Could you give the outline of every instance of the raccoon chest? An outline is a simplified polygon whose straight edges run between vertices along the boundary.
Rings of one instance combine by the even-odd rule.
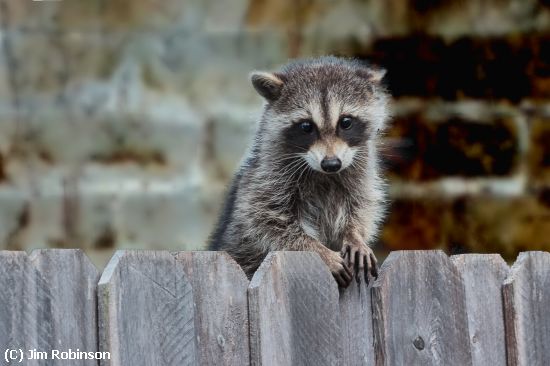
[[[300,215],[300,224],[306,235],[316,239],[326,246],[337,251],[341,248],[344,231],[349,219],[350,213],[345,206],[334,202],[323,202],[323,200],[306,203],[302,208]]]

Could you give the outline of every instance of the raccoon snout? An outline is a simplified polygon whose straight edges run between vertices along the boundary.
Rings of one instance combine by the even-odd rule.
[[[334,173],[339,171],[342,166],[341,160],[339,158],[333,157],[329,157],[331,158],[324,158],[321,163],[321,167],[325,172],[330,173]]]

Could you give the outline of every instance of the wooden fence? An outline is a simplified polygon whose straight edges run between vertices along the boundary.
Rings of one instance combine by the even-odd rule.
[[[348,290],[340,290],[317,254],[305,252],[276,252],[270,253],[250,283],[233,259],[220,252],[118,251],[101,275],[80,250],[39,250],[32,253],[0,251],[0,348],[3,364],[18,363],[8,358],[23,350],[22,365],[126,365],[130,366],[211,365],[459,365],[550,365],[550,252],[523,252],[510,269],[499,255],[462,255],[449,258],[441,251],[393,251],[382,265],[379,278],[371,286],[354,281]],[[110,352],[91,355],[102,359],[57,359],[51,356],[52,351]],[[41,360],[31,360],[28,351],[44,352]]]

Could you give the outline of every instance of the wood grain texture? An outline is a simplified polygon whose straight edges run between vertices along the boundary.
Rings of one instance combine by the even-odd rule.
[[[550,359],[550,252],[524,252],[519,255],[503,285],[503,291],[505,311],[506,338],[508,366],[536,366],[549,365]]]
[[[251,364],[256,365],[298,366],[303,365],[341,365],[343,349],[340,326],[339,299],[337,284],[321,259],[315,252],[271,252],[255,274],[249,286],[249,312],[251,348]]]
[[[193,290],[195,309],[195,326],[198,336],[198,347],[201,366],[232,365],[249,365],[249,334],[247,289],[249,281],[239,265],[226,252],[202,252],[183,252],[175,253],[175,258],[181,263]]]
[[[27,350],[34,349],[51,354],[52,350],[94,352],[98,350],[97,341],[97,323],[96,312],[97,306],[96,287],[99,273],[82,251],[68,250],[36,250],[29,256],[23,252],[0,251],[0,325],[0,348],[3,352],[6,348]],[[24,360],[24,365],[65,365],[67,360]],[[71,360],[72,365],[98,365],[96,360]]]
[[[126,366],[140,365],[149,366],[167,366],[198,365],[198,357],[196,343],[194,321],[193,296],[191,288],[182,267],[168,251],[117,251],[107,266],[100,280],[98,289],[99,313],[99,332],[100,350],[111,351],[111,360],[102,361],[101,365]]]
[[[496,254],[465,254],[451,257],[452,262],[457,268],[462,277],[465,286],[466,306],[470,343],[473,365],[506,365],[506,353],[504,319],[504,310],[502,294],[502,285],[509,272],[509,268],[500,255]]]
[[[340,302],[341,326],[343,342],[342,365],[357,366],[370,366],[374,365],[374,355],[372,325],[371,293],[369,288],[364,280],[359,282],[354,279],[347,289],[340,289]]]
[[[398,251],[390,254],[382,266],[379,277],[372,288],[373,304],[373,328],[376,365],[452,365],[463,366],[472,365],[465,302],[464,284],[456,268],[442,251]]]

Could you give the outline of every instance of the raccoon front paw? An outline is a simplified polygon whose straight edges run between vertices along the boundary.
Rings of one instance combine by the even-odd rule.
[[[352,271],[346,264],[340,253],[329,250],[323,257],[332,274],[337,282],[339,286],[347,288],[351,282],[353,275]]]
[[[371,248],[361,241],[347,241],[343,244],[342,251],[342,255],[345,263],[356,273],[358,282],[363,274],[368,284],[371,277],[377,278],[378,274],[377,260]]]

